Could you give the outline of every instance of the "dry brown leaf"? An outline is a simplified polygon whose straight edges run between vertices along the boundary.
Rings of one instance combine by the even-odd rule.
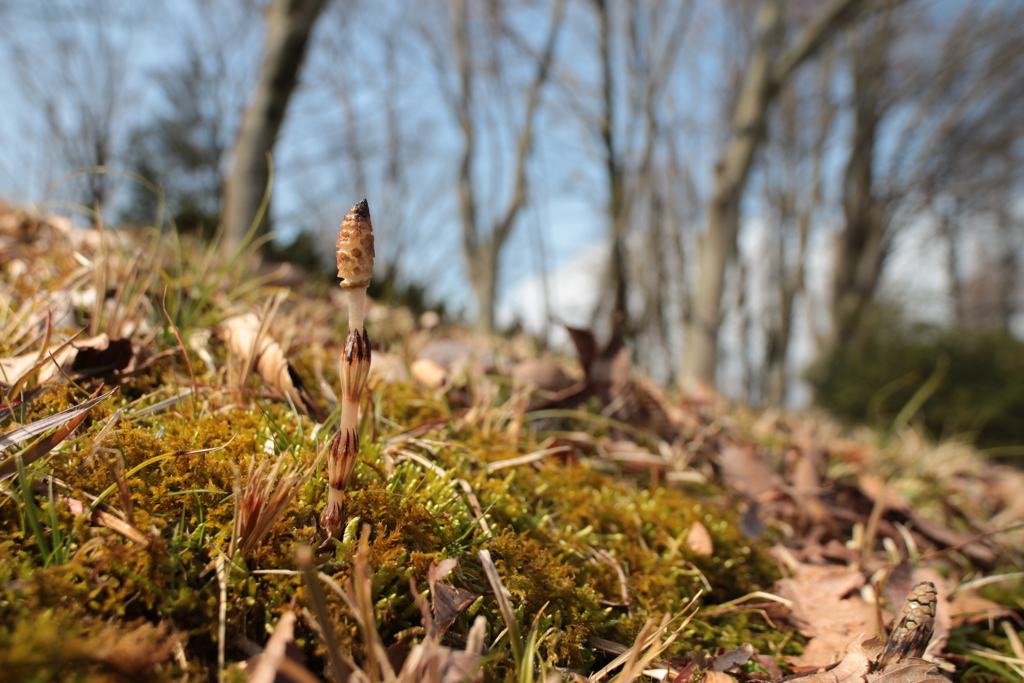
[[[464,341],[453,339],[440,339],[428,343],[417,353],[417,360],[431,360],[442,368],[451,376],[455,378],[467,373],[478,375],[483,375],[491,373],[497,368],[494,353],[484,340],[475,339],[468,341]]]
[[[783,674],[783,670],[779,665],[775,658],[767,655],[754,654],[752,659],[765,669],[770,676],[774,679],[782,678]]]
[[[713,541],[706,527],[697,520],[691,526],[686,538],[686,547],[699,556],[706,557],[713,555],[714,551]]]
[[[754,653],[754,649],[749,643],[745,643],[738,648],[728,651],[716,656],[711,665],[711,670],[715,672],[724,672],[735,667],[741,666],[747,663],[752,657]]]
[[[865,641],[861,635],[850,642],[845,649],[841,660],[833,666],[819,668],[812,673],[789,679],[801,683],[937,683],[947,680],[934,664],[918,658],[931,636],[937,600],[936,587],[924,581],[913,588],[901,605],[899,623],[885,642],[878,636]],[[842,619],[842,615],[837,615],[836,620]]]
[[[941,673],[934,663],[922,659],[912,658],[891,665],[878,672],[869,674],[866,679],[867,683],[949,683],[949,679]]]
[[[709,670],[705,674],[703,679],[704,683],[735,683],[736,679],[728,675],[728,674],[713,670]]]
[[[585,373],[589,375],[591,366],[597,358],[600,352],[599,348],[595,335],[589,330],[566,326],[567,331],[573,344],[576,349],[579,361]]]
[[[980,543],[973,540],[971,535],[944,527],[929,520],[916,513],[909,501],[904,497],[886,486],[884,482],[872,474],[866,473],[860,475],[858,483],[862,493],[873,502],[884,496],[883,502],[888,509],[896,511],[907,518],[912,524],[915,530],[940,545],[951,548],[955,547],[972,560],[983,565],[991,565],[996,559],[996,553]]]
[[[130,524],[110,514],[97,510],[90,511],[88,506],[81,501],[74,498],[57,494],[56,498],[66,503],[73,514],[86,517],[91,523],[108,528],[125,537],[143,546],[148,545],[148,539],[137,529]]]
[[[251,312],[226,319],[219,326],[229,352],[239,368],[254,368],[269,388],[283,399],[290,399],[295,406],[303,410],[315,420],[322,423],[324,417],[317,403],[286,358],[281,347],[262,327],[258,317]]]
[[[448,373],[440,364],[433,360],[425,358],[420,358],[413,362],[410,368],[410,373],[415,380],[426,387],[437,389],[442,387],[448,382]]]
[[[818,670],[808,675],[787,679],[793,683],[864,683],[870,667],[873,656],[860,641],[855,640],[848,645],[843,654],[841,661],[831,669],[825,670],[823,666]]]
[[[997,619],[1008,618],[1013,618],[1017,615],[1013,610],[981,596],[971,590],[960,590],[949,604],[949,611],[952,625],[957,626],[986,622]]]
[[[652,469],[662,471],[668,469],[668,463],[665,458],[634,442],[626,439],[615,439],[603,437],[597,441],[598,452],[606,458],[622,464],[627,472],[644,472]]]
[[[641,412],[636,389],[631,377],[631,364],[629,351],[620,332],[616,332],[604,348],[600,348],[593,333],[589,330],[566,327],[576,348],[586,379],[585,390],[572,398],[576,401],[585,400],[588,395],[596,395],[607,408],[606,414],[622,422],[638,426],[645,426],[645,417]]]
[[[719,456],[719,462],[726,485],[744,495],[759,500],[779,489],[783,483],[782,479],[759,457],[753,447],[742,447],[731,445],[724,445]]]
[[[432,564],[428,571],[427,579],[431,594],[432,609],[434,618],[431,633],[440,637],[444,634],[460,614],[468,608],[476,598],[476,594],[464,589],[451,586],[440,581],[458,565],[457,559],[447,558],[440,563]]]
[[[801,454],[792,470],[792,485],[804,493],[816,494],[821,485],[820,477],[818,473],[820,467],[821,455],[816,449]]]
[[[371,357],[371,365],[368,380],[370,386],[388,385],[406,382],[410,377],[409,372],[402,358],[395,354],[375,350]]]
[[[520,362],[513,369],[511,378],[514,387],[531,387],[536,390],[554,393],[562,391],[575,384],[575,380],[569,377],[556,362],[548,358],[531,358]]]
[[[875,630],[875,609],[857,594],[849,595],[865,583],[862,573],[842,567],[826,567],[801,564],[794,577],[779,581],[776,585],[776,594],[792,601],[790,620],[809,640],[802,655],[787,658],[792,665],[803,667],[821,667],[834,663],[850,642],[859,636],[873,634]]]
[[[696,429],[693,414],[683,409],[681,405],[670,400],[661,387],[647,377],[638,376],[633,379],[642,403],[653,402],[672,430],[678,434],[683,428]]]
[[[8,358],[0,359],[0,384],[14,386],[29,374],[38,371],[37,383],[42,384],[52,379],[59,379],[65,374],[75,377],[85,376],[126,369],[134,356],[131,341],[127,339],[110,339],[105,333],[93,337],[49,346],[44,353],[37,351]]]

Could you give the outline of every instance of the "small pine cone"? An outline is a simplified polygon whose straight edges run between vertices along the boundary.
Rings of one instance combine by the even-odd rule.
[[[336,244],[338,275],[342,281],[340,286],[344,289],[365,289],[369,285],[372,275],[374,252],[374,240],[368,204],[365,199],[352,207],[343,220]]]

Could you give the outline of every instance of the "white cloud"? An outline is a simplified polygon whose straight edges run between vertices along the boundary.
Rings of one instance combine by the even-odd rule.
[[[582,327],[587,327],[602,290],[601,279],[606,270],[608,246],[606,241],[602,240],[581,250],[575,257],[546,276],[550,302],[550,311],[545,310],[544,295],[544,276],[538,272],[526,275],[511,285],[497,311],[497,321],[500,326],[507,326],[518,320],[522,323],[526,332],[542,337],[546,329],[551,329],[548,343],[554,346],[565,346],[568,342],[568,336],[561,323]]]

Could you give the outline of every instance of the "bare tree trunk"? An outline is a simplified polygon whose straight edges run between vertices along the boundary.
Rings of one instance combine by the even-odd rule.
[[[94,2],[86,12],[76,10],[76,3],[54,2],[26,4],[26,16],[47,26],[48,49],[42,50],[28,37],[35,34],[17,30],[17,23],[8,18],[10,30],[4,33],[5,68],[19,81],[28,105],[37,107],[47,149],[60,173],[87,171],[72,182],[73,194],[68,198],[88,210],[95,210],[92,224],[97,225],[103,220],[97,210],[106,209],[113,185],[112,175],[92,169],[105,168],[120,161],[118,132],[121,128],[127,101],[127,44],[124,39],[135,31],[135,23],[118,23],[128,16],[114,12],[110,2]],[[13,103],[21,99],[17,94],[6,93],[5,116],[12,117]]]
[[[957,223],[960,219],[959,200],[953,198],[951,207],[941,210],[938,218],[939,234],[946,245],[946,273],[953,310],[953,321],[955,326],[959,327],[964,325],[967,317],[964,308],[964,284],[958,257],[959,249]]]
[[[1016,296],[1019,291],[1018,287],[1020,267],[1020,260],[1019,249],[1014,238],[1014,223],[1015,219],[1007,198],[996,213],[998,242],[1002,256],[998,259],[999,273],[998,281],[999,285],[997,309],[999,330],[1010,333],[1012,319],[1016,311]]]
[[[717,362],[718,331],[721,323],[721,307],[726,265],[735,252],[738,230],[739,206],[753,159],[763,136],[767,111],[773,95],[774,84],[771,77],[772,61],[779,44],[783,27],[782,0],[766,0],[762,6],[759,19],[757,44],[748,64],[733,120],[733,137],[715,166],[715,188],[708,211],[707,231],[700,243],[697,284],[691,305],[691,317],[688,321],[681,376],[685,389],[714,388]]]
[[[514,184],[509,202],[487,231],[483,230],[474,171],[477,121],[474,116],[474,79],[471,59],[470,30],[468,0],[453,0],[453,34],[459,86],[453,102],[463,140],[458,182],[459,215],[462,228],[463,252],[478,304],[479,325],[485,330],[493,330],[495,321],[495,304],[501,252],[511,234],[520,212],[527,202],[527,168],[533,149],[534,127],[543,89],[548,80],[555,47],[564,15],[565,0],[555,0],[548,34],[532,80],[527,90],[522,124],[516,135],[515,158],[513,170]]]
[[[266,35],[263,69],[257,89],[243,117],[234,148],[234,162],[231,174],[225,184],[223,207],[224,249],[232,254],[241,244],[257,215],[265,193],[269,175],[267,155],[272,151],[285,116],[289,99],[297,84],[299,70],[304,60],[311,31],[328,0],[271,0],[265,15]],[[260,226],[260,233],[269,231],[269,211]]]
[[[718,334],[721,322],[722,296],[726,266],[734,256],[739,226],[740,205],[754,157],[763,141],[767,111],[781,85],[785,83],[796,68],[814,54],[833,33],[852,19],[861,5],[861,0],[834,0],[819,20],[808,27],[794,45],[778,56],[783,27],[782,0],[764,0],[759,17],[757,42],[747,67],[732,122],[732,136],[715,166],[715,187],[708,211],[707,230],[700,244],[697,285],[690,305],[690,317],[685,321],[686,335],[681,368],[681,380],[685,390],[714,389],[717,364]]]
[[[883,109],[881,95],[887,54],[891,41],[891,15],[886,14],[852,55],[854,90],[854,131],[843,184],[843,207],[846,224],[836,243],[832,301],[832,326],[825,351],[851,343],[867,306],[873,298],[890,245],[888,230],[892,214],[873,189],[876,137]]]
[[[796,298],[805,294],[806,253],[813,215],[821,201],[822,189],[822,170],[828,134],[832,124],[834,112],[829,93],[833,79],[832,57],[829,53],[822,68],[819,84],[820,110],[812,149],[813,157],[809,193],[797,217],[797,252],[791,272],[785,272],[784,257],[780,252],[783,266],[779,284],[779,316],[776,325],[770,329],[765,361],[767,378],[766,398],[769,405],[778,407],[784,403],[788,382],[788,356],[792,333]],[[791,206],[797,206],[797,197],[793,196]],[[784,242],[780,239],[780,251]]]
[[[595,132],[601,152],[611,241],[607,276],[601,300],[593,315],[594,321],[610,312],[610,326],[628,339],[636,337],[641,328],[628,310],[632,290],[643,290],[644,274],[634,271],[630,256],[629,235],[637,218],[637,210],[653,206],[659,189],[654,181],[653,169],[659,147],[665,136],[664,124],[658,114],[684,43],[684,36],[692,17],[692,8],[672,1],[646,3],[643,7],[632,7],[633,3],[610,0],[591,0],[598,19],[597,55],[600,73]],[[664,298],[664,290],[652,292],[648,289],[644,294]],[[614,45],[619,45],[619,55],[615,54]]]
[[[612,322],[616,326],[621,326],[627,319],[628,280],[629,276],[625,242],[627,217],[625,209],[624,180],[615,136],[616,116],[615,87],[611,48],[612,38],[611,9],[608,0],[594,0],[599,20],[599,47],[601,67],[601,116],[599,130],[603,150],[609,197],[608,211],[611,225],[610,278],[613,291]]]

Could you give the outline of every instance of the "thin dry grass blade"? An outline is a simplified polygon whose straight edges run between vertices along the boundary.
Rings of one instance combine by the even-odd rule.
[[[622,671],[610,680],[614,683],[626,683],[635,679],[651,666],[653,662],[665,652],[678,637],[697,613],[695,606],[702,592],[698,592],[691,600],[684,609],[674,616],[666,615],[659,626],[655,629],[653,620],[648,620],[638,635],[632,646],[620,654],[611,662],[599,671],[589,677],[590,683],[595,683],[604,679],[610,672],[622,666]],[[670,634],[669,630],[677,619],[682,620]]]
[[[289,644],[294,642],[294,628],[296,620],[296,614],[290,610],[282,615],[257,664],[248,678],[248,683],[274,683],[279,672],[287,678],[299,683],[321,683],[318,679],[304,667],[287,657],[286,649]]]
[[[0,481],[13,476],[18,468],[16,462],[19,458],[26,467],[47,453],[58,445],[79,426],[91,409],[117,391],[116,388],[102,395],[92,398],[78,406],[60,412],[14,430],[6,434],[0,435],[0,448],[7,448],[39,435],[58,425],[61,425],[54,433],[35,443],[23,453],[12,455],[0,463]]]
[[[387,656],[387,651],[375,626],[375,616],[372,591],[372,579],[368,559],[368,546],[370,526],[365,524],[362,529],[358,548],[354,564],[354,574],[349,587],[349,592],[354,598],[355,613],[363,635],[363,643],[367,656],[367,661],[364,668],[370,675],[371,681],[383,680],[389,682],[395,681],[396,676]],[[379,670],[380,678],[376,675]]]
[[[80,516],[84,516],[93,524],[105,527],[143,546],[149,545],[146,537],[131,524],[105,512],[94,510],[83,502],[74,498],[58,494],[57,498],[65,502],[72,513]]]
[[[348,664],[340,650],[331,622],[324,593],[313,565],[313,552],[308,546],[302,546],[296,550],[296,560],[311,598],[312,606],[316,614],[324,644],[333,669],[334,677],[339,683],[343,683],[348,680],[354,667]]]
[[[504,621],[509,632],[510,641],[517,664],[522,661],[524,654],[524,646],[520,628],[510,601],[510,594],[503,584],[498,573],[496,566],[491,558],[488,550],[484,549],[478,553],[486,576],[495,594]]]

